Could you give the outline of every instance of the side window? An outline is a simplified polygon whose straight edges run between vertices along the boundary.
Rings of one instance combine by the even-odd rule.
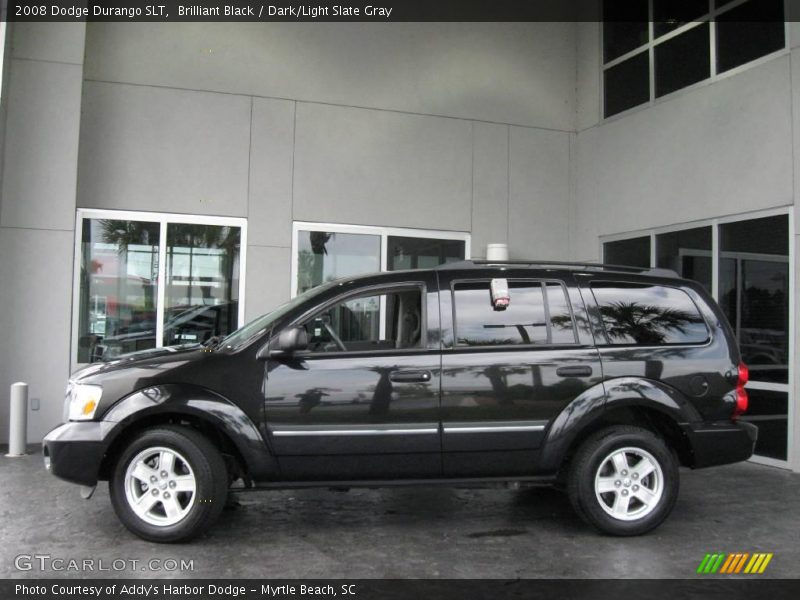
[[[572,314],[563,285],[557,282],[546,282],[509,280],[510,305],[504,310],[495,310],[491,303],[490,280],[474,282],[456,282],[454,286],[454,301],[456,340],[456,346],[481,346],[576,343]]]
[[[682,290],[666,286],[634,284],[618,282],[592,282],[591,288],[597,302],[608,340],[611,345],[628,345],[703,344],[709,339],[709,333],[705,323],[692,299]]]
[[[424,327],[420,288],[415,288],[382,293],[351,297],[339,302],[317,314],[304,324],[309,338],[309,349],[313,352],[334,352],[420,348]]]

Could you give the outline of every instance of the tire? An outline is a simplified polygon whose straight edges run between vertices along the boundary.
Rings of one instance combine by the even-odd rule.
[[[129,443],[117,460],[109,486],[111,500],[115,511],[125,527],[138,536],[149,541],[167,543],[186,541],[210,527],[222,511],[227,498],[228,476],[224,461],[217,449],[201,434],[187,427],[171,426],[160,426],[142,432]]]
[[[603,533],[619,536],[640,535],[652,530],[664,521],[674,507],[679,489],[678,458],[662,439],[649,430],[631,426],[613,426],[593,434],[580,447],[575,455],[568,473],[567,490],[572,505],[582,519]]]

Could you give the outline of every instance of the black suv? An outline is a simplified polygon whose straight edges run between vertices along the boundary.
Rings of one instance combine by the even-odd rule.
[[[679,465],[698,468],[744,460],[752,456],[757,427],[737,420],[747,407],[747,372],[724,314],[701,286],[662,269],[646,271],[605,265],[466,261],[433,269],[383,273],[334,281],[311,290],[213,344],[147,350],[83,369],[71,378],[65,403],[65,422],[43,439],[46,467],[58,477],[86,486],[87,497],[99,480],[108,480],[113,507],[126,527],[145,539],[162,542],[182,541],[206,529],[220,514],[230,488],[252,488],[381,486],[398,484],[524,482],[564,486],[576,511],[591,525],[609,534],[634,535],[652,530],[669,515],[679,491]]]

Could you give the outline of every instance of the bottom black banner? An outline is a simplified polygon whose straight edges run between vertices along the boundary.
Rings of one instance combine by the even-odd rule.
[[[448,598],[470,599],[475,598],[546,598],[571,599],[619,597],[675,600],[685,598],[751,599],[768,597],[772,600],[793,599],[800,597],[800,580],[710,578],[685,580],[568,580],[548,579],[490,580],[281,580],[258,579],[226,580],[221,579],[133,580],[96,579],[90,580],[54,579],[0,581],[0,598],[8,600],[160,599],[181,600],[232,599],[258,600],[271,599],[281,600],[307,598],[355,600],[410,598],[418,600]]]

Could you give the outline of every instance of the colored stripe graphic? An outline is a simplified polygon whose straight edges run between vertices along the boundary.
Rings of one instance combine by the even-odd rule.
[[[734,572],[739,573],[742,569],[745,563],[745,562],[749,556],[749,553],[743,553],[737,564]]]
[[[715,553],[713,554],[706,554],[703,560],[697,570],[697,573],[712,574],[717,572],[726,556],[724,553]]]
[[[717,572],[726,556],[727,555],[723,553],[719,553],[718,557],[711,570],[711,573],[715,573]]]
[[[731,565],[735,564],[737,557],[738,559],[738,554],[729,554],[722,567],[719,573],[730,573]]]
[[[738,552],[729,554],[723,553],[707,553],[696,570],[698,574],[760,574],[764,572],[774,555],[773,553],[747,553]]]
[[[763,562],[762,563],[758,572],[759,574],[764,572],[768,564],[771,560],[774,554],[772,553],[767,553]]]
[[[704,558],[701,562],[697,569],[696,573],[704,573],[707,565],[710,560],[711,556],[712,555],[707,553]]]

